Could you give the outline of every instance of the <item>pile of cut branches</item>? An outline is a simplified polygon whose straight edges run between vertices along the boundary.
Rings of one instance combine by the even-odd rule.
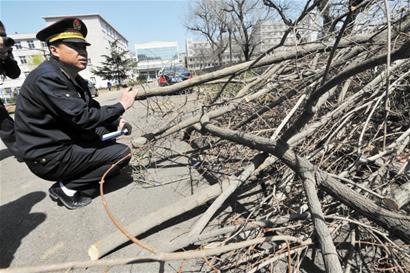
[[[162,129],[135,138],[133,144],[141,149],[155,150],[156,144],[167,138],[177,136],[190,145],[191,150],[167,157],[185,156],[190,165],[209,186],[162,210],[146,216],[149,224],[133,224],[128,227],[130,232],[136,236],[172,218],[205,204],[207,208],[186,236],[172,242],[163,252],[181,250],[189,246],[199,250],[179,258],[183,259],[206,256],[203,270],[211,272],[371,272],[410,272],[410,218],[406,205],[410,200],[409,162],[410,120],[410,36],[410,14],[408,10],[392,10],[376,1],[343,1],[331,28],[315,42],[291,45],[282,43],[254,60],[200,76],[179,84],[145,91],[140,99],[171,94],[181,89],[197,86],[201,105],[193,110],[184,112],[170,111],[164,118],[171,117]],[[98,243],[91,255],[95,260],[125,241],[111,234]],[[289,25],[289,32],[294,31],[319,1],[309,2],[297,20],[285,20]],[[264,1],[267,7],[282,11],[273,1]],[[161,215],[161,219],[149,220]]]

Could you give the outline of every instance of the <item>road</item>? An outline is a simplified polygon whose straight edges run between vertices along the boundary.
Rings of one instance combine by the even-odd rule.
[[[6,150],[4,144],[0,144],[0,268],[48,264],[72,261],[85,261],[89,259],[87,253],[88,247],[103,236],[116,230],[106,214],[99,198],[94,199],[90,206],[71,211],[59,206],[49,198],[47,191],[53,182],[43,180],[32,174],[24,163],[19,163]],[[190,193],[190,184],[187,167],[168,162],[161,168],[149,169],[141,172],[140,176],[145,183],[133,179],[130,168],[111,180],[107,181],[110,185],[110,191],[106,196],[109,204],[116,218],[125,225],[137,220],[148,213],[174,202]],[[150,115],[146,107],[148,101],[137,101],[132,108],[123,115],[134,125],[133,136],[159,128],[168,122],[160,116]],[[162,265],[155,263],[140,265],[131,265],[113,268],[108,272],[176,272],[181,262],[174,262]],[[165,229],[144,239],[154,247],[159,247],[163,242],[188,231],[192,222],[186,221],[175,227]],[[142,253],[137,246],[130,244],[107,256],[108,258],[131,257]],[[103,104],[114,104],[120,95],[120,91],[113,91],[108,93],[101,94],[97,99]],[[161,144],[180,151],[187,148],[180,142],[172,139]],[[164,103],[173,103],[177,104],[184,100],[178,96],[163,98]],[[101,268],[91,268],[87,270],[75,270],[69,272],[103,272]],[[130,143],[130,137],[120,140],[125,143]],[[186,163],[183,159],[180,163]]]

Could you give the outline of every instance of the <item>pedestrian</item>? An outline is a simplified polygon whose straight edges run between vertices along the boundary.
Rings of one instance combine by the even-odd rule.
[[[3,80],[6,76],[10,78],[15,79],[19,77],[21,72],[19,67],[16,61],[14,60],[12,52],[12,46],[14,43],[14,39],[7,37],[6,31],[5,27],[0,20],[0,76],[2,76]],[[3,142],[11,153],[20,161],[20,157],[18,156],[18,152],[15,146],[15,138],[14,121],[10,116],[5,106],[0,99],[0,137]]]
[[[107,84],[108,91],[112,91],[111,90],[112,85],[110,81],[108,81]]]
[[[124,91],[118,103],[106,106],[100,106],[91,96],[87,81],[77,73],[87,67],[87,48],[90,44],[86,41],[87,27],[79,18],[71,17],[66,17],[38,32],[36,38],[47,43],[50,54],[50,60],[45,61],[30,73],[24,82],[17,100],[15,117],[16,121],[16,141],[22,156],[30,170],[36,175],[46,180],[57,181],[49,188],[49,194],[52,200],[60,202],[68,209],[76,209],[90,204],[98,186],[98,182],[102,176],[110,167],[114,163],[130,154],[130,150],[128,146],[111,141],[102,141],[100,137],[104,134],[122,128],[127,122],[120,116],[133,105],[138,90]],[[127,165],[130,157],[116,167],[116,171]]]

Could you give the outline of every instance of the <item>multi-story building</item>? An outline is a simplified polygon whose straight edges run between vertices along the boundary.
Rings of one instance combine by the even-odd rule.
[[[255,51],[256,55],[262,54],[269,49],[277,45],[279,45],[285,33],[290,27],[282,22],[275,21],[271,20],[265,20],[256,25],[254,30],[256,35],[256,41],[258,41],[258,45]],[[302,43],[311,42],[317,39],[319,33],[317,24],[318,20],[318,16],[315,12],[311,12],[301,21],[295,29],[297,31],[290,31],[285,40],[283,47],[278,48],[277,50],[286,50],[286,46],[293,46],[297,43]]]
[[[239,47],[233,43],[231,43],[231,46],[228,45],[226,50],[221,54],[220,59],[215,53],[208,41],[194,41],[190,39],[186,41],[186,64],[188,69],[192,71],[196,71],[210,68],[218,66],[222,66],[230,64],[235,63],[241,62],[243,57]]]
[[[87,14],[83,15],[72,15],[79,18],[86,24],[88,31],[86,39],[92,46],[87,47],[88,57],[88,67],[79,73],[82,77],[93,82],[98,88],[107,86],[107,82],[101,78],[92,73],[92,69],[100,65],[105,60],[102,55],[110,55],[110,45],[113,41],[118,40],[117,45],[119,48],[128,51],[128,40],[117,31],[114,27],[98,14]],[[49,52],[46,43],[40,41],[35,38],[36,33],[28,34],[13,34],[8,35],[16,41],[13,47],[13,54],[22,72],[19,78],[15,79],[4,78],[4,80],[0,80],[0,96],[5,99],[13,97],[18,93],[20,88],[28,74],[43,61],[49,56]],[[43,18],[48,26],[51,24],[67,16],[47,16]]]
[[[288,28],[285,24],[281,22],[277,22],[269,20],[264,21],[258,23],[254,29],[255,41],[257,41],[257,46],[255,50],[255,54],[260,54],[264,52],[274,46],[280,43],[281,39],[282,39],[283,35]],[[285,44],[288,45],[295,41],[291,32],[287,39]]]
[[[155,78],[157,74],[160,69],[166,66],[170,66],[183,63],[183,61],[180,57],[177,41],[154,41],[145,43],[135,44],[136,59],[138,63],[137,68],[140,75],[141,76],[149,78]]]

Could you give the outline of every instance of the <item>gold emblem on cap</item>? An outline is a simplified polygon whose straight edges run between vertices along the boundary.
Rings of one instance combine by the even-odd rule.
[[[76,19],[73,21],[73,28],[76,30],[80,31],[81,29],[81,24],[80,20]]]

